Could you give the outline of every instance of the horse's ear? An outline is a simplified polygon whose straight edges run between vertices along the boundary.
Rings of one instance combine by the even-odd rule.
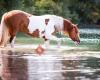
[[[78,26],[78,24],[74,24],[77,26]]]

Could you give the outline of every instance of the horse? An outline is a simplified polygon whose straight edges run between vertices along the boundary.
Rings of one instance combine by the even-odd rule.
[[[77,42],[78,45],[80,42],[79,33],[77,25],[74,24],[70,21],[62,17],[54,15],[49,15],[51,14],[46,15],[42,15],[38,16],[30,14],[26,12],[19,10],[14,10],[4,13],[1,19],[0,32],[0,46],[2,47],[6,47],[8,40],[11,45],[11,47],[14,47],[15,37],[16,39],[16,34],[19,32],[21,32],[25,34],[29,35],[34,38],[43,38],[47,44],[50,40],[54,40],[58,42],[58,45],[60,41],[59,40],[55,34],[57,32],[62,32],[62,33],[70,38],[71,38],[72,41]]]

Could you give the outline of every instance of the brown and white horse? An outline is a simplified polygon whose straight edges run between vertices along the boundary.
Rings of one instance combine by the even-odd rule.
[[[14,43],[15,37],[17,33],[18,32],[22,32],[31,36],[34,38],[35,37],[40,38],[38,37],[42,37],[46,42],[50,40],[55,40],[59,42],[59,38],[58,38],[54,35],[56,31],[57,32],[61,32],[68,36],[75,42],[80,43],[79,34],[77,26],[69,21],[69,20],[63,18],[55,15],[46,15],[38,16],[32,15],[23,11],[18,10],[14,10],[9,12],[8,12],[3,15],[1,20],[0,31],[0,46],[2,47],[6,46],[8,41],[10,42],[12,47],[14,46]]]

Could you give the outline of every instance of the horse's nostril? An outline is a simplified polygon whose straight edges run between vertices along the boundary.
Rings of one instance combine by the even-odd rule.
[[[75,45],[79,45],[80,44],[80,40],[78,41],[74,41]]]
[[[76,42],[79,44],[80,44],[80,41]]]
[[[80,43],[80,39],[78,42]]]

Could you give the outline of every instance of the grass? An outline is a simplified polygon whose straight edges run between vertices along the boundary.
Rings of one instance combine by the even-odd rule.
[[[16,42],[16,43],[21,44],[44,44],[44,40],[40,38],[33,38],[24,34],[20,33],[17,35]],[[100,40],[96,41],[92,41],[91,39],[89,40],[82,40],[80,45],[77,47],[86,47],[91,50],[100,50]],[[67,46],[65,45],[69,46],[75,47],[75,45],[72,40],[67,39],[63,41],[62,40],[62,45],[65,46]],[[56,45],[58,43],[55,41],[50,41],[51,46],[52,45]]]
[[[20,33],[19,32],[16,39],[16,43],[21,44],[44,44],[44,40],[41,38],[33,38],[27,35]],[[67,41],[62,41],[62,45],[69,45],[74,46],[72,41],[70,40],[65,40]],[[57,44],[57,42],[52,40],[51,39],[50,44],[55,45]]]
[[[21,44],[34,44],[43,43],[44,42],[43,39],[35,38],[30,37],[30,36],[20,33],[19,32],[16,39],[16,43]]]

